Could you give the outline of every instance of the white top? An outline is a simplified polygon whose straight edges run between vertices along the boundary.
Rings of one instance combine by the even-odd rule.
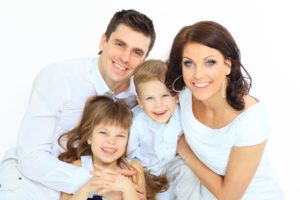
[[[22,174],[30,179],[55,190],[71,193],[75,192],[82,184],[86,183],[90,176],[89,171],[58,160],[57,155],[62,151],[58,146],[58,137],[63,133],[68,131],[76,126],[79,121],[82,111],[86,101],[90,96],[97,95],[101,95],[111,91],[104,81],[98,69],[98,58],[91,59],[83,59],[71,60],[53,64],[47,67],[41,71],[34,82],[28,106],[18,134],[17,147],[18,167]],[[128,91],[121,93],[119,96],[131,99],[135,96],[135,89],[131,80],[131,85]]]
[[[154,175],[159,175],[165,172],[165,167],[168,162],[175,157],[178,138],[182,130],[180,120],[179,107],[177,106],[175,110],[168,123],[164,124],[156,122],[145,113],[141,107],[137,106],[134,110],[134,117],[132,127],[131,127],[128,145],[128,157],[130,158],[139,160],[141,164],[149,170]]]
[[[224,127],[219,129],[213,129],[206,126],[197,120],[194,115],[192,109],[192,95],[189,89],[185,89],[180,95],[180,102],[185,102],[181,104],[181,118],[183,130],[188,144],[200,160],[212,170],[216,173],[224,176],[232,147],[237,146],[249,146],[259,144],[266,140],[270,133],[271,129],[266,110],[263,104],[259,102],[249,108],[240,114],[230,123]],[[263,199],[283,199],[281,190],[267,158],[266,152],[265,151],[256,173],[242,199],[244,200]],[[203,185],[202,194],[204,199],[215,199]]]
[[[86,155],[87,156],[82,156],[80,157],[81,163],[81,167],[89,171],[93,170],[94,169],[93,165],[93,161],[92,156]],[[89,193],[89,198],[93,198],[94,195],[99,195],[96,193],[91,193],[90,195]],[[103,200],[107,200],[103,197],[102,198]]]

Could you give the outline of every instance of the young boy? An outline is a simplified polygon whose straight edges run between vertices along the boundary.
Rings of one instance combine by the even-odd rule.
[[[179,157],[175,157],[178,138],[182,131],[180,120],[177,95],[173,96],[164,83],[167,67],[166,63],[158,60],[148,60],[138,69],[134,76],[134,82],[137,94],[137,99],[139,106],[134,109],[134,114],[133,123],[130,132],[130,136],[128,144],[128,157],[139,160],[142,165],[155,177],[166,175],[170,186],[167,191],[158,195],[156,199],[199,199],[200,191],[200,187],[196,188],[187,187],[189,182],[193,181],[198,182],[194,174],[183,162]]]

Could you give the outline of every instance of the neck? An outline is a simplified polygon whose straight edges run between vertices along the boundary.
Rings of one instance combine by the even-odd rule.
[[[211,99],[208,101],[203,101],[197,100],[193,95],[192,102],[192,109],[195,117],[201,122],[207,126],[211,128],[221,128],[225,126],[233,120],[239,113],[239,112],[234,110],[228,103],[225,99],[214,99],[216,100]]]
[[[105,163],[99,160],[95,159],[93,159],[93,163],[94,169],[105,168],[115,170],[121,169],[120,168],[117,164],[117,161],[115,161],[111,163]]]

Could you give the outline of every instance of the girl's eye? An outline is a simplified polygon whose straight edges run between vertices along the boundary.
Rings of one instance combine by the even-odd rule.
[[[163,97],[169,97],[171,95],[167,94],[164,94]]]
[[[212,59],[209,60],[205,63],[209,66],[213,66],[212,65],[216,64],[216,61]]]
[[[117,135],[117,137],[122,138],[126,138],[125,135]]]
[[[154,98],[152,97],[147,97],[146,100],[152,100]]]
[[[100,131],[97,133],[102,134],[106,134],[106,132],[104,131]]]
[[[190,60],[183,60],[182,65],[186,67],[191,67],[193,64],[194,63]]]

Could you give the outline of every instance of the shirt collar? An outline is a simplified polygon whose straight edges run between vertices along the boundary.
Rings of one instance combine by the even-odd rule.
[[[102,76],[99,70],[98,63],[99,56],[98,55],[97,59],[94,59],[91,65],[91,79],[97,94],[98,95],[102,95],[106,93],[110,93],[114,95],[112,96],[115,96],[108,86],[107,85]],[[116,96],[116,97],[121,98],[127,98],[130,96],[136,96],[135,85],[134,87],[133,77],[131,77],[130,80],[130,82],[128,90],[122,92],[117,95]]]

